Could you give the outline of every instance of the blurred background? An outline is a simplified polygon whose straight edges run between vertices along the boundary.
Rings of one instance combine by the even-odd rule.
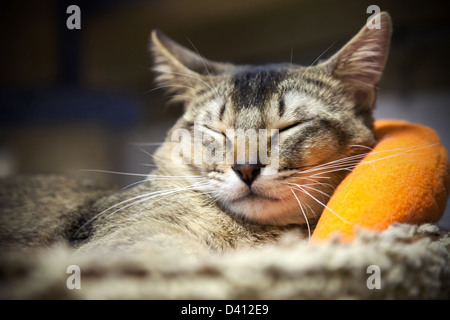
[[[449,84],[450,30],[447,7],[444,1],[368,1],[354,0],[342,1],[320,0],[232,0],[222,1],[200,0],[95,0],[87,1],[42,0],[38,1],[1,1],[0,6],[0,38],[2,45],[0,64],[0,176],[33,173],[60,173],[86,175],[124,187],[143,177],[79,171],[85,169],[108,170],[141,174],[149,173],[154,144],[163,141],[166,132],[181,114],[180,105],[165,106],[165,96],[159,90],[153,91],[152,59],[148,53],[149,32],[156,27],[189,48],[191,40],[201,54],[213,60],[252,64],[289,61],[292,57],[294,63],[309,65],[325,50],[334,43],[324,58],[337,50],[363,26],[370,14],[366,13],[367,7],[374,4],[391,14],[394,26],[390,56],[381,82],[376,117],[405,119],[433,127],[440,135],[444,144],[450,151],[450,132],[449,128],[450,100]],[[67,7],[74,4],[81,8],[81,29],[70,30],[66,27]],[[450,228],[450,209],[440,225]]]

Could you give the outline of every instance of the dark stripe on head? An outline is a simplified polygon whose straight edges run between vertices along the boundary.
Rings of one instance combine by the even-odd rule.
[[[241,72],[235,75],[232,97],[234,105],[239,108],[262,107],[270,99],[273,94],[277,92],[279,83],[283,78],[283,73],[279,70],[274,70],[264,67],[260,67]]]
[[[330,85],[320,80],[316,79],[306,78],[302,78],[302,82],[303,81],[309,84],[312,84],[318,87],[319,88],[330,88]]]
[[[225,111],[226,106],[225,103],[223,103],[220,110],[219,115],[219,121],[222,121],[223,120],[223,116]]]
[[[285,104],[284,99],[280,99],[279,103],[278,112],[280,118],[284,115],[285,109]]]

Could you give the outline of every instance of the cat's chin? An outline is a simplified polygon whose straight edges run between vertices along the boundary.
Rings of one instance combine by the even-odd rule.
[[[300,211],[297,203],[292,203],[286,199],[277,199],[261,195],[252,194],[224,204],[224,207],[232,214],[246,221],[261,224],[278,225],[280,226],[292,224],[305,224],[306,222],[305,218]]]
[[[282,200],[278,198],[275,198],[259,194],[257,194],[252,192],[247,195],[237,199],[233,200],[234,203],[245,201],[261,201],[265,200],[273,202],[279,202]]]

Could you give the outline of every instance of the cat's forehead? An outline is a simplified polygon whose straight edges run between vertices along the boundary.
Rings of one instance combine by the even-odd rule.
[[[201,111],[198,116],[214,124],[218,129],[231,128],[277,128],[301,119],[314,117],[320,114],[324,114],[329,112],[327,105],[332,101],[327,96],[338,98],[338,90],[330,90],[331,83],[329,78],[314,67],[303,67],[298,65],[282,64],[245,67],[232,74],[225,77],[218,91],[213,90],[207,101],[203,100]]]
[[[281,84],[288,78],[289,70],[285,65],[266,65],[246,68],[235,73],[231,79],[231,92],[230,99],[235,108],[240,109],[257,108],[261,108],[275,97],[279,97],[281,90],[282,92]]]
[[[208,111],[201,114],[203,120],[211,123],[215,127],[220,130],[225,130],[228,128],[240,128],[244,129],[255,128],[278,128],[297,120],[314,117],[318,114],[325,114],[327,111],[320,100],[296,89],[290,89],[277,93],[273,93],[273,98],[258,106],[237,106],[228,99],[217,96],[209,101],[205,109]]]

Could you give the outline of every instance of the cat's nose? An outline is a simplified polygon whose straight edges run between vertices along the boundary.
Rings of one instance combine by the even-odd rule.
[[[262,165],[257,164],[234,164],[233,169],[243,182],[245,182],[248,186],[252,186],[251,185],[258,175],[260,174]]]

